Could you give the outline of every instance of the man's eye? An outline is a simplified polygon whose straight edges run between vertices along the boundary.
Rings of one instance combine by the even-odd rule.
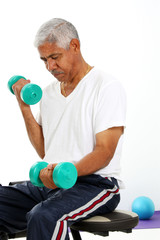
[[[54,58],[52,55],[51,59],[55,60],[58,59],[58,56],[54,56]]]
[[[43,58],[40,59],[44,62],[47,62],[47,59]]]

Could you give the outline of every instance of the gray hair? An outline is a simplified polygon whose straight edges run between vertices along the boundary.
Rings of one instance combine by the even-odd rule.
[[[76,29],[71,23],[63,19],[57,18],[53,18],[42,25],[38,31],[35,38],[34,46],[38,48],[38,47],[46,42],[56,43],[59,47],[61,47],[65,49],[69,49],[69,45],[72,39],[78,39],[80,43],[80,41],[77,30]]]

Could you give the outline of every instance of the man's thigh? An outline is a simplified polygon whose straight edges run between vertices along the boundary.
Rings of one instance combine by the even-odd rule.
[[[29,182],[25,182],[20,184],[16,184],[12,186],[0,186],[0,228],[7,231],[8,232],[14,232],[25,229],[26,227],[26,213],[32,209],[35,205],[41,201],[43,201],[45,198],[44,190],[38,188],[34,186]]]
[[[79,178],[77,182],[71,189],[60,189],[56,192],[50,191],[48,195],[48,199],[43,202],[43,205],[38,206],[41,208],[46,208],[46,211],[48,211],[50,216],[56,217],[56,220],[59,221],[67,220],[69,225],[74,222],[97,214],[109,212],[114,210],[118,204],[120,199],[119,196],[119,190],[117,185],[111,180],[105,179],[99,176],[93,175]]]
[[[95,215],[113,211],[118,204],[120,199],[118,185],[114,183],[117,181],[105,179],[101,177],[93,175],[94,176],[90,176],[79,178],[75,186],[70,189],[58,189],[56,192],[51,190],[48,195],[48,199],[40,203],[34,207],[28,215],[28,220],[32,223],[32,219],[38,221],[38,225],[36,221],[36,226],[47,226],[47,229],[50,229],[51,234],[53,233],[52,238],[56,239],[57,236],[62,235],[66,236],[67,232],[67,228],[76,222],[90,217]]]

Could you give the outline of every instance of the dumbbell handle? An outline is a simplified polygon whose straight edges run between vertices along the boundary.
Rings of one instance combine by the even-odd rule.
[[[21,94],[20,92],[21,98],[26,104],[31,105],[35,104],[39,102],[42,96],[42,92],[41,88],[37,85],[35,84],[30,83],[26,84],[21,90]],[[14,75],[16,76],[12,76],[9,80],[8,83],[8,87],[12,94],[14,94],[14,92],[12,88],[13,85],[18,81],[23,78],[25,81],[26,79],[26,78],[20,75]]]
[[[67,162],[64,162],[57,164],[53,171],[53,175],[52,175],[55,185],[60,188],[64,188],[67,189],[72,187],[75,183],[77,179],[77,172],[76,167],[71,163]],[[35,162],[30,169],[29,176],[31,181],[33,185],[40,187],[44,187],[44,185],[40,179],[39,177],[40,171],[44,168],[48,166],[48,163],[46,162]]]

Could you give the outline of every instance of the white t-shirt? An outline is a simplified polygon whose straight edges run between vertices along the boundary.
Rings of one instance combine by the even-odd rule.
[[[83,158],[84,156],[93,151],[95,144],[95,135],[100,132],[112,127],[125,126],[126,104],[126,97],[124,89],[120,83],[112,77],[95,68],[93,68],[78,84],[74,90],[69,96],[65,97],[61,94],[60,83],[61,82],[55,81],[44,89],[43,96],[40,105],[40,111],[37,118],[38,123],[42,125],[45,143],[45,154],[44,161],[49,163],[70,162],[76,162]],[[121,182],[120,172],[121,170],[120,161],[122,148],[123,134],[119,140],[114,156],[108,166],[96,172],[95,174],[99,174],[104,177],[114,177]]]

